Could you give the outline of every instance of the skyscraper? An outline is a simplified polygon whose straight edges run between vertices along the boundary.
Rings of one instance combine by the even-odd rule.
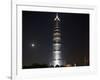
[[[64,65],[64,61],[62,57],[62,53],[61,46],[62,46],[61,41],[61,27],[59,26],[60,20],[59,15],[58,17],[58,13],[56,13],[56,17],[54,19],[55,27],[54,25],[53,34],[53,47],[52,56],[52,60],[50,64],[51,65],[55,67],[62,66]]]

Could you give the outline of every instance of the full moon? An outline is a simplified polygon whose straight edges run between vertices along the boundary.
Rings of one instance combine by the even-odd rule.
[[[34,45],[36,44],[32,44],[32,47],[36,46]]]

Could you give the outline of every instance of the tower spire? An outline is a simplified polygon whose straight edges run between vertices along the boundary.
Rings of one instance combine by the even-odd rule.
[[[60,19],[58,15],[58,13],[56,13],[56,18],[55,16],[54,21],[60,21]]]

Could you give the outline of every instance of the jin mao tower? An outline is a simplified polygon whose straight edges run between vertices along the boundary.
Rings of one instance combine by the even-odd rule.
[[[60,21],[61,21],[58,15],[58,13],[56,13],[56,15],[54,19],[54,24],[55,22],[53,29],[53,45],[52,56],[52,60],[50,64],[54,67],[64,66],[62,65],[64,65],[64,61],[62,57],[62,53],[61,46],[62,46],[61,41],[61,27],[59,25]]]

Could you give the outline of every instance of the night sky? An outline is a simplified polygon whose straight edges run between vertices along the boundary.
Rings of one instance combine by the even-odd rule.
[[[22,37],[23,35],[22,42],[22,58],[23,66],[29,66],[33,64],[34,63],[45,64],[49,64],[50,61],[52,56],[52,46],[53,40],[52,42],[53,34],[54,20],[56,13],[52,12],[42,12],[26,11],[22,11]],[[74,63],[82,65],[84,63],[84,59],[88,60],[89,63],[89,14],[64,13],[58,13],[60,20],[61,18],[60,24],[62,37],[61,35],[62,42],[61,40],[62,46],[62,51],[63,57],[67,65],[68,64],[74,64]],[[36,46],[32,47],[32,43],[36,44],[34,45]]]

